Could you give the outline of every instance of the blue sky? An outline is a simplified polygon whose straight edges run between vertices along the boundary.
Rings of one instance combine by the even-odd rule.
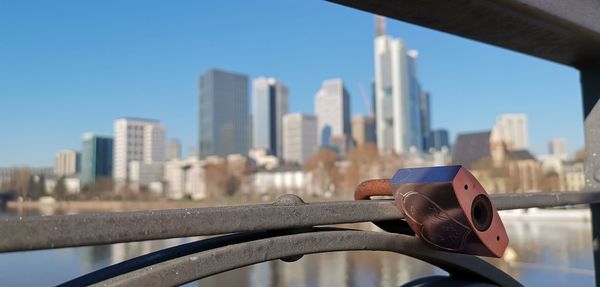
[[[275,77],[288,84],[290,91],[290,111],[312,113],[314,94],[324,79],[342,77],[351,95],[352,114],[367,113],[359,88],[362,83],[368,90],[373,77],[373,15],[320,0],[192,1],[0,1],[0,154],[0,166],[22,165],[37,166],[52,166],[55,151],[66,148],[80,149],[82,133],[89,132],[112,134],[113,120],[123,116],[155,118],[162,121],[168,129],[168,137],[181,139],[185,150],[196,145],[198,134],[198,110],[197,77],[211,66],[247,74],[252,78],[263,75]],[[388,34],[405,39],[410,48],[419,50],[419,76],[423,87],[432,93],[433,128],[448,127],[454,140],[457,133],[490,129],[498,114],[520,112],[528,114],[531,151],[545,153],[547,141],[554,137],[567,137],[571,152],[583,145],[582,113],[578,72],[571,68],[447,34],[388,19]]]

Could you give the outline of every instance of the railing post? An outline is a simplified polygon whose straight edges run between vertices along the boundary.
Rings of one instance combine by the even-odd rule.
[[[586,154],[585,167],[586,191],[596,191],[600,190],[600,63],[593,65],[580,67],[583,102],[585,137],[585,150]],[[600,204],[590,204],[592,219],[592,240],[596,286],[600,287]]]

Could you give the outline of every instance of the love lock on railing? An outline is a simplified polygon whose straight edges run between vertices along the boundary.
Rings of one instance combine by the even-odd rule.
[[[508,244],[508,237],[506,231],[495,207],[482,186],[472,174],[464,166],[453,166],[399,169],[391,179],[377,179],[365,181],[358,186],[355,192],[355,200],[368,199],[372,196],[393,196],[395,204],[404,214],[406,221],[416,236],[422,239],[431,246],[441,250],[475,255],[501,257]],[[378,224],[382,229],[394,232],[390,224]],[[395,224],[403,225],[402,221]]]

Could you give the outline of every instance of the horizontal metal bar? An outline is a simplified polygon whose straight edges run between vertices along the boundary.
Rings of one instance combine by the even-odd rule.
[[[239,232],[295,228],[348,223],[395,220],[403,219],[403,215],[390,200],[374,200],[304,203],[298,196],[284,195],[276,202],[272,204],[207,208],[89,214],[5,218],[0,220],[0,252],[82,246],[206,235],[212,235]],[[571,192],[569,193],[521,193],[492,195],[492,199],[499,210],[535,207],[546,207],[596,203],[600,203],[600,193],[590,192]]]
[[[400,20],[513,50],[552,61],[576,67],[600,62],[600,1],[594,0],[570,0],[566,1],[528,0],[446,0],[442,1],[422,0],[328,0],[347,6]]]
[[[475,256],[433,250],[416,237],[391,233],[350,230],[328,230],[276,236],[229,245],[180,257],[140,269],[100,282],[96,286],[172,286],[179,285],[234,269],[262,262],[308,254],[338,251],[367,250],[388,251],[407,255],[429,263],[445,270],[451,274],[475,281],[497,284],[499,286],[522,286],[519,282],[487,262]]]
[[[492,200],[498,210],[504,210],[530,208],[536,207],[541,208],[584,204],[599,203],[600,201],[600,192],[529,192],[527,193],[513,193],[495,194],[491,195]]]
[[[149,266],[180,257],[229,245],[252,241],[271,237],[294,234],[311,231],[344,230],[350,230],[346,229],[328,227],[292,229],[269,231],[262,231],[238,233],[215,237],[179,245],[139,256],[95,271],[79,277],[64,283],[58,286],[87,286]]]
[[[253,231],[305,227],[310,226],[361,222],[402,218],[401,214],[394,205],[386,201],[357,201],[323,202],[306,204],[298,196],[284,195],[272,204],[224,207],[170,210],[48,216],[38,216],[0,219],[0,252],[92,245],[206,235],[212,235],[246,231]]]

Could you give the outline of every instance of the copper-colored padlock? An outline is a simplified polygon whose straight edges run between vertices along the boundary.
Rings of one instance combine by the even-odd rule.
[[[372,196],[393,196],[396,206],[404,213],[406,221],[417,236],[421,238],[430,245],[442,250],[476,255],[501,257],[508,244],[508,237],[502,222],[494,205],[481,185],[477,180],[468,170],[461,166],[446,166],[442,167],[414,168],[401,169],[396,172],[392,179],[378,179],[365,181],[358,186],[355,193],[355,199],[368,199]]]

